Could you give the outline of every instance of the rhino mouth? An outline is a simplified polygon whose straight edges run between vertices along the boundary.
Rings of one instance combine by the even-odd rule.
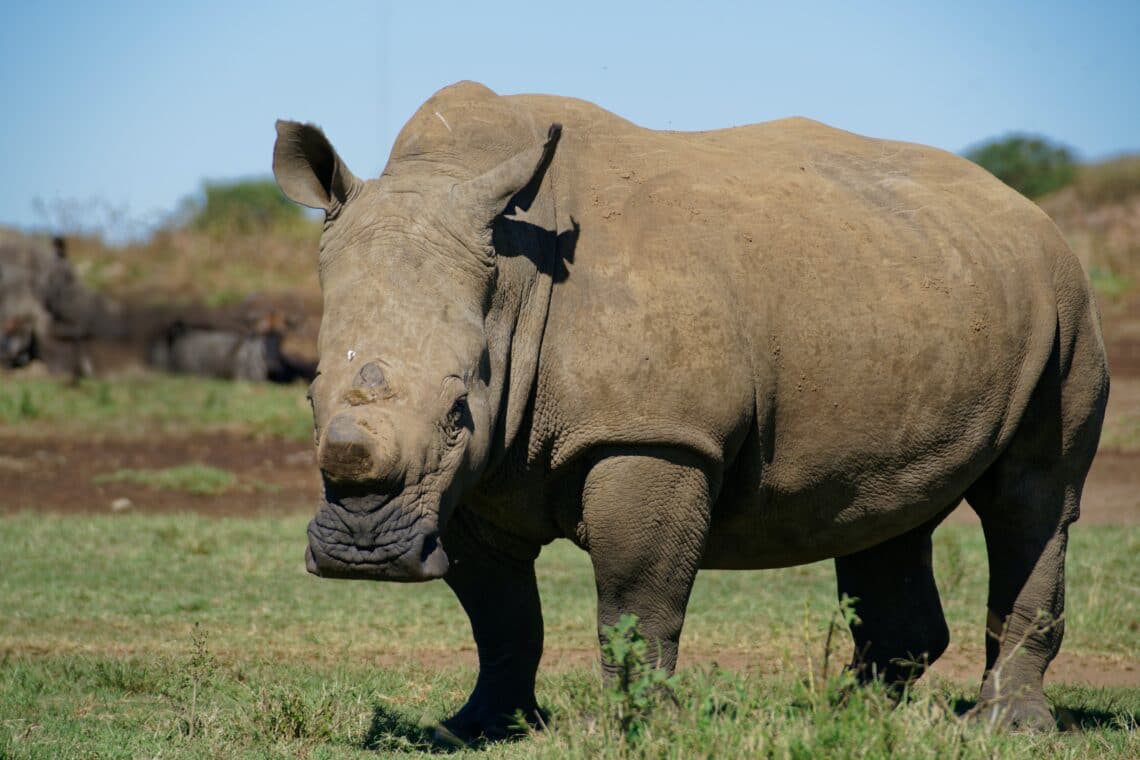
[[[331,498],[326,495],[308,529],[308,545],[305,557],[307,571],[322,578],[359,579],[401,582],[420,582],[440,578],[447,572],[449,561],[441,543],[435,511],[426,509],[423,503],[410,503],[404,498],[375,495],[359,497]]]

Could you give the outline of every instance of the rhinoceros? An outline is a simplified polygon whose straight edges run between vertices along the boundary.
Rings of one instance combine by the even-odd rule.
[[[91,363],[83,344],[92,337],[113,337],[121,329],[115,307],[80,281],[66,254],[66,240],[61,237],[47,239],[0,228],[0,316],[6,348],[0,355],[0,362],[8,366],[21,366],[33,359],[44,359],[53,370],[66,370],[78,375],[92,375]]]
[[[42,357],[38,336],[44,334],[38,325],[42,323],[40,310],[38,304],[28,303],[25,309],[18,307],[8,308],[6,304],[3,311],[7,312],[0,321],[0,368],[20,368],[28,365],[34,360]]]
[[[1035,205],[962,157],[920,145],[863,137],[799,117],[697,134],[646,130],[583,100],[537,95],[500,96],[478,83],[458,83],[431,96],[400,132],[380,178],[357,179],[315,125],[279,120],[272,167],[286,196],[326,213],[318,265],[324,300],[317,376],[310,390],[323,495],[308,529],[307,568],[320,577],[405,581],[445,580],[469,616],[480,666],[472,694],[443,727],[460,738],[505,736],[513,713],[539,720],[534,686],[544,638],[534,561],[543,545],[564,537],[588,552],[595,572],[599,628],[634,613],[660,668],[674,669],[687,601],[699,568],[776,568],[834,558],[839,593],[857,600],[852,666],[861,679],[907,684],[943,653],[949,638],[931,565],[932,531],[964,498],[982,521],[990,563],[985,670],[978,709],[1009,725],[1052,726],[1042,676],[1062,642],[1066,543],[1101,430],[1109,383],[1099,316],[1082,268],[1049,218]]]

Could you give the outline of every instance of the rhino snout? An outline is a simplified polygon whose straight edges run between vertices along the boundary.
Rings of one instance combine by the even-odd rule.
[[[321,531],[315,521],[310,525],[308,546],[304,555],[307,572],[319,577],[330,578],[379,580],[402,582],[420,582],[444,577],[450,564],[436,530],[414,530],[406,544],[399,543],[395,552],[371,549],[361,549],[344,545],[331,545],[321,537]]]
[[[340,482],[372,483],[390,481],[397,477],[399,469],[399,448],[393,435],[379,435],[367,429],[351,415],[343,413],[332,418],[327,426],[321,439],[318,454],[319,467],[327,479]]]

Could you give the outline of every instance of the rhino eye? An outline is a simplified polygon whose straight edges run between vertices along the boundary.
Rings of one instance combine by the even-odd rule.
[[[446,421],[447,427],[451,430],[456,430],[465,424],[468,415],[467,396],[463,395],[456,399],[448,413]]]

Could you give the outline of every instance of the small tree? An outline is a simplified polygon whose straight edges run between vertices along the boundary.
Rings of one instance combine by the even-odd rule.
[[[965,156],[989,171],[1008,185],[1029,198],[1038,198],[1071,183],[1075,177],[1075,162],[1072,152],[1067,148],[1042,137],[1026,135],[1012,135],[1007,137],[988,141],[968,150]]]
[[[249,179],[232,181],[204,182],[202,197],[189,199],[185,208],[188,227],[215,235],[264,233],[274,230],[288,230],[304,223],[304,212],[299,206],[287,199],[271,179]]]

